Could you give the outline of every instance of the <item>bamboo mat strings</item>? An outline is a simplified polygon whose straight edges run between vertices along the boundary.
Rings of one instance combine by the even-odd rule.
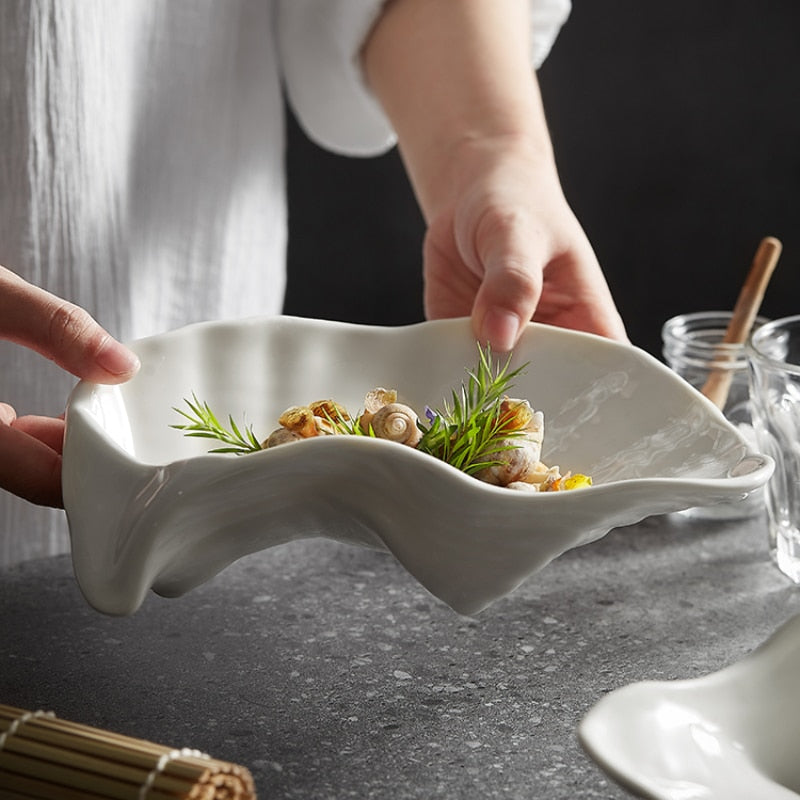
[[[186,748],[176,749],[59,719],[52,712],[24,710],[0,704],[0,799],[13,798],[20,800],[199,800],[256,800],[252,777],[247,768],[214,759],[199,751]]]

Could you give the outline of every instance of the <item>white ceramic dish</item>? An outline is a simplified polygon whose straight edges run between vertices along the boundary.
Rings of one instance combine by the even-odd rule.
[[[591,709],[579,725],[579,735],[584,748],[613,778],[638,796],[662,800],[798,800],[800,789],[800,694],[797,689],[800,666],[800,615],[786,622],[766,643],[734,665],[699,679],[669,682],[640,682],[612,692]]]
[[[247,420],[266,437],[284,408],[331,396],[354,412],[362,407],[365,392],[376,386],[396,387],[402,400],[418,410],[440,406],[477,362],[477,347],[466,319],[384,328],[282,317],[192,326],[135,343],[143,368],[133,380],[117,388],[80,382],[68,403],[63,485],[76,576],[91,605],[116,615],[134,612],[150,588],[168,597],[184,593],[245,554],[298,538],[318,536],[389,550],[427,589],[460,613],[473,614],[506,594],[565,550],[596,540],[613,527],[635,522],[648,515],[738,498],[767,481],[773,462],[749,451],[747,443],[711,404],[656,360],[640,350],[586,334],[530,324],[516,350],[513,365],[531,362],[512,390],[545,413],[544,461],[593,476],[594,487],[562,493],[526,494],[484,484],[431,457],[399,444],[359,437],[322,437],[245,456],[205,454],[214,442],[187,438],[169,426],[181,420],[173,409],[194,393],[221,415]]]

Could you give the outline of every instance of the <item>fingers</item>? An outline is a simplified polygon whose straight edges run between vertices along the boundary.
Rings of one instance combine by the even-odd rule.
[[[1,487],[35,504],[62,508],[60,441],[63,437],[63,421],[51,420],[49,424],[39,426],[48,429],[48,438],[52,441],[59,439],[58,451],[25,430],[26,424],[17,429],[12,408],[4,404],[0,404],[0,482]],[[32,422],[29,430],[35,430],[38,423]],[[55,432],[60,422],[60,435]]]
[[[495,351],[506,352],[513,349],[524,326],[532,317],[542,294],[545,257],[544,242],[522,232],[531,229],[515,215],[493,213],[482,218],[475,236],[475,251],[483,276],[472,310],[472,320],[476,335],[480,341],[489,343]]]
[[[559,237],[545,236],[524,213],[499,216],[495,213],[484,218],[477,229],[475,250],[482,272],[482,279],[472,310],[473,327],[479,340],[489,342],[495,350],[505,352],[514,348],[524,327],[531,319],[567,328],[584,331],[628,342],[623,324],[599,264],[589,242],[572,216],[564,216],[555,230],[562,231]]]
[[[60,455],[62,453],[65,424],[63,418],[54,418],[42,416],[29,415],[17,418],[13,423],[14,428],[38,440]]]
[[[628,342],[627,334],[603,275],[592,255],[585,255],[581,262],[579,254],[571,253],[547,261],[543,267],[532,261],[530,274],[513,263],[500,261],[487,264],[483,283],[477,295],[472,317],[476,334],[483,341],[490,341],[494,350],[503,351],[512,349],[529,319],[557,326],[592,333],[622,342]]]
[[[84,310],[26,282],[7,269],[0,267],[0,337],[28,347],[56,362],[60,366],[78,377],[102,383],[118,383],[130,379],[139,367],[138,359],[131,351],[115,340]]]
[[[31,348],[78,377],[101,383],[119,383],[131,378],[139,366],[138,359],[132,352],[115,340],[83,309],[28,283],[11,271],[0,266],[0,338]],[[64,429],[64,420],[35,416],[17,417],[13,407],[0,402],[0,487],[36,504],[59,507],[63,504],[61,486],[61,454]]]

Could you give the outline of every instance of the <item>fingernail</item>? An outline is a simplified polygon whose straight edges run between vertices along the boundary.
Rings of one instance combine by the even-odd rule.
[[[0,423],[10,425],[16,420],[16,413],[13,407],[0,401]]]
[[[131,375],[138,371],[140,364],[139,358],[126,347],[109,336],[97,353],[96,362],[105,370],[111,374],[117,376]]]
[[[482,327],[484,341],[488,341],[496,352],[508,352],[515,346],[520,330],[520,319],[512,313],[491,308],[485,315]]]

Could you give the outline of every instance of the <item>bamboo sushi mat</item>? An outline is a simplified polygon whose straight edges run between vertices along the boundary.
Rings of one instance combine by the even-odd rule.
[[[214,759],[195,750],[172,748],[59,719],[50,712],[32,712],[0,704],[0,800],[165,800],[252,800],[256,797],[252,776],[246,768]]]

